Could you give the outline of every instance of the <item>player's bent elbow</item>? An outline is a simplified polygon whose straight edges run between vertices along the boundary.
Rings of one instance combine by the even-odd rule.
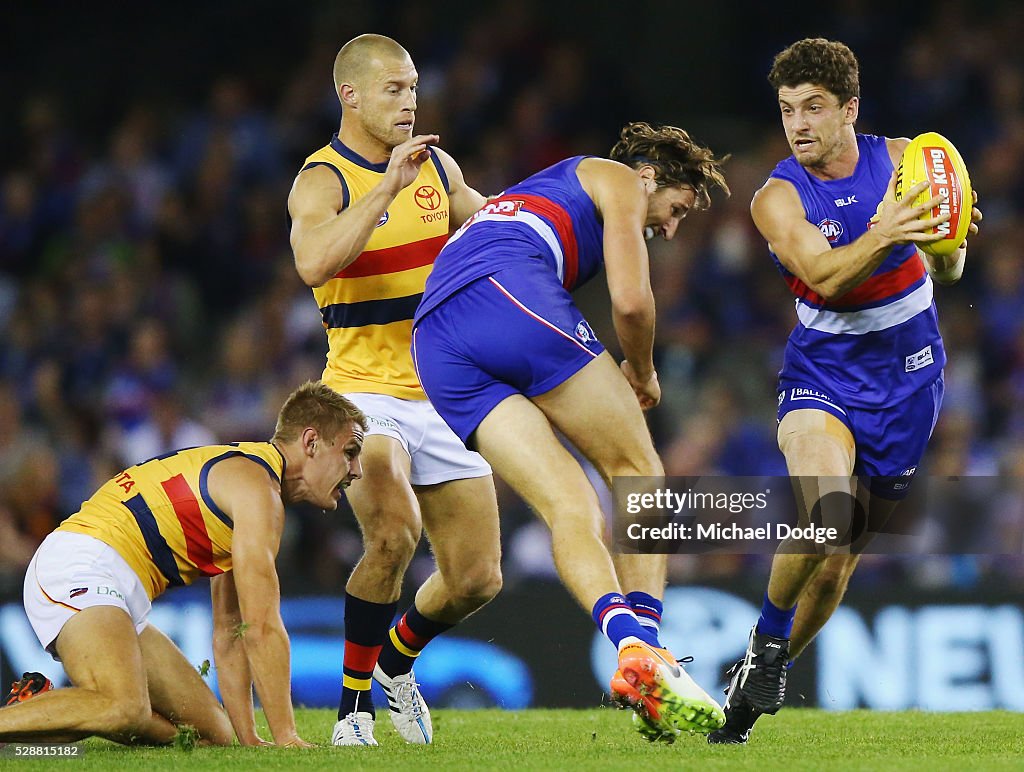
[[[615,316],[622,322],[641,324],[653,319],[654,309],[649,297],[638,298],[615,298],[612,303]]]
[[[300,278],[308,287],[313,288],[320,287],[333,277],[324,271],[309,266],[307,262],[303,261],[296,255],[296,268]]]
[[[838,282],[829,279],[819,282],[806,282],[809,289],[820,296],[826,302],[833,302],[847,293],[849,289],[840,285]]]
[[[312,288],[320,287],[332,278],[335,272],[329,262],[323,250],[319,248],[314,239],[308,236],[304,239],[293,245],[295,265],[298,275],[306,285]]]

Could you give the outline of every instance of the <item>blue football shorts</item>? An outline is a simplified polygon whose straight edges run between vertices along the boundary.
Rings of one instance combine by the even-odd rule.
[[[605,351],[567,292],[547,266],[537,259],[477,280],[459,290],[419,320],[413,331],[412,354],[420,381],[433,406],[465,444],[486,416],[502,401],[515,393],[533,397],[551,391]]]
[[[868,481],[871,493],[890,500],[900,500],[906,496],[938,417],[944,390],[944,381],[941,375],[938,379],[895,404],[876,410],[846,406],[824,385],[793,381],[780,382],[777,417],[780,422],[785,415],[794,410],[811,408],[825,411],[839,419],[850,430],[855,442],[854,474]]]

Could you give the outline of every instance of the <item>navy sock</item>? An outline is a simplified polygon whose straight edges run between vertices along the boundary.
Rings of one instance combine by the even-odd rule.
[[[388,676],[393,677],[410,672],[416,659],[424,648],[432,639],[450,629],[453,625],[432,620],[422,615],[414,603],[390,630],[380,654],[378,662],[381,668]]]
[[[659,640],[660,627],[663,611],[663,605],[662,601],[646,593],[639,591],[634,591],[626,594],[626,598],[635,614],[640,624],[652,631],[655,638]]]
[[[370,690],[373,670],[398,603],[379,604],[361,599],[346,593],[344,614],[345,638],[342,691],[338,714],[338,720],[353,712],[365,712],[375,715]]]
[[[761,614],[755,628],[757,633],[784,639],[790,638],[796,612],[796,606],[790,609],[781,609],[773,604],[770,600],[767,592],[765,592]]]
[[[619,593],[609,593],[598,599],[592,610],[592,617],[599,628],[611,641],[618,649],[623,638],[634,637],[652,646],[661,648],[656,636],[650,629],[641,625],[625,597]]]

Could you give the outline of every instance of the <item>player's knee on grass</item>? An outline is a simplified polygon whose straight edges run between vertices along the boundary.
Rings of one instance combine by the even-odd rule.
[[[100,710],[97,719],[97,734],[114,737],[129,743],[146,737],[146,730],[153,714],[148,699],[143,695],[134,694],[106,695],[108,703],[106,708]]]
[[[212,712],[206,718],[203,726],[199,727],[200,737],[199,743],[203,745],[222,746],[229,746],[233,744],[234,738],[234,732],[226,712],[219,704],[218,709]]]

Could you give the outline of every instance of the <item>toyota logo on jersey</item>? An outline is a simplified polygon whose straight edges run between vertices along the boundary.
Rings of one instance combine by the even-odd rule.
[[[441,197],[438,191],[434,187],[427,185],[418,187],[414,194],[414,200],[419,207],[428,210],[435,210],[441,205]]]

